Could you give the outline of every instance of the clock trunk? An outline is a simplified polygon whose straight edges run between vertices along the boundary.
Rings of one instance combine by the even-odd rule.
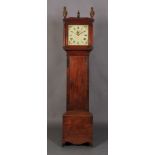
[[[88,56],[75,56],[69,55],[67,61],[68,66],[67,67],[67,78],[68,76],[67,85],[68,98],[67,105],[67,110],[80,110],[85,111],[89,110],[89,102],[88,104],[89,98],[89,88],[88,71]]]

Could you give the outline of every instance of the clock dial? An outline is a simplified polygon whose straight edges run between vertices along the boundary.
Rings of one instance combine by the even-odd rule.
[[[68,45],[88,45],[88,25],[68,25]]]

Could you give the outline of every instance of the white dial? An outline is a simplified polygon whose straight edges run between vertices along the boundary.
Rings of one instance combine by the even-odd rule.
[[[88,45],[88,25],[68,25],[68,45]]]

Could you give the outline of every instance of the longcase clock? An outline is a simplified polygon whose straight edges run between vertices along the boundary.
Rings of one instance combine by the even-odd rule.
[[[77,17],[67,17],[67,11],[65,6],[63,11],[64,17],[63,21],[64,23],[64,47],[63,47],[67,54],[67,102],[66,111],[63,116],[63,132],[62,143],[63,145],[67,143],[76,144],[83,144],[87,143],[92,145],[93,141],[93,118],[92,113],[89,112],[89,56],[90,52],[93,48],[93,21],[94,11],[92,7],[90,13],[90,17],[80,17],[80,12],[77,13]]]

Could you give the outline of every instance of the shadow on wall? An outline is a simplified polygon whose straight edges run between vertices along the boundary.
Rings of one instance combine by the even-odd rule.
[[[100,123],[96,124],[94,124],[94,142],[93,146],[96,147],[100,145],[108,140],[108,125],[103,123],[102,124]],[[48,124],[47,131],[47,138],[57,145],[59,146],[63,145],[61,144],[62,128],[61,124],[50,124],[49,126]]]

